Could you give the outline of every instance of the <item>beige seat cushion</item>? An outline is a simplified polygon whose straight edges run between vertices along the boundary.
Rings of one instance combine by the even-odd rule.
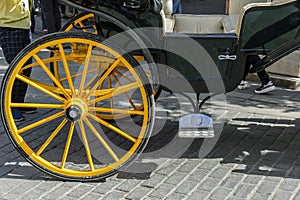
[[[238,14],[234,14],[230,15],[227,15],[223,16],[221,20],[223,27],[224,33],[236,33],[237,27],[239,16]]]
[[[201,15],[181,14],[176,14],[174,15],[175,21],[174,31],[180,33],[202,34],[211,33],[221,33],[223,32],[221,20],[224,15]]]

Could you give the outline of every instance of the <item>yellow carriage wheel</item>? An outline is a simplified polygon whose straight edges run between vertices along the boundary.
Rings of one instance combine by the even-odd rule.
[[[34,42],[22,51],[14,60],[4,78],[1,93],[2,122],[9,137],[14,145],[28,161],[41,170],[51,175],[68,180],[83,180],[100,179],[114,174],[122,167],[130,162],[143,150],[150,136],[154,122],[153,96],[145,74],[138,66],[137,62],[129,55],[122,55],[120,50],[112,44],[104,43],[96,36],[88,33],[56,33],[44,37]],[[12,91],[16,80],[26,83],[28,87],[24,104],[12,102]],[[37,113],[25,116],[25,122],[15,122],[12,113],[12,109],[29,107],[37,108]],[[58,70],[66,79],[62,81],[57,79],[49,69],[50,63],[57,62]],[[117,79],[111,80],[111,75],[115,70],[121,68],[126,69],[126,77],[115,75]],[[101,117],[102,113],[107,113],[111,116],[122,114],[122,119],[108,120]],[[31,68],[31,75],[27,76],[23,73],[25,69]],[[134,106],[128,102],[128,96],[133,102]],[[144,110],[135,109],[142,105]],[[27,62],[32,59],[32,64]],[[108,87],[100,87],[101,84]]]
[[[94,19],[94,14],[86,12],[81,12],[73,17],[67,21],[61,29],[61,31],[69,32],[70,31],[76,31],[89,32],[95,34],[97,34],[97,31]]]

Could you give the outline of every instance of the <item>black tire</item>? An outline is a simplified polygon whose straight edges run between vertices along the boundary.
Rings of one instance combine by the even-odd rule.
[[[140,154],[145,147],[150,137],[154,122],[154,104],[153,95],[146,76],[133,57],[128,54],[122,55],[120,49],[113,44],[105,42],[100,38],[92,34],[84,33],[55,33],[40,38],[28,46],[14,59],[3,80],[1,88],[1,115],[3,125],[7,134],[14,146],[28,162],[37,168],[50,175],[64,180],[87,181],[106,178],[115,174],[121,168],[128,165],[134,158]],[[115,104],[110,111],[110,107],[100,106],[95,107],[93,102],[97,103],[106,98],[118,98],[118,102],[122,99],[126,102],[123,94],[132,90],[134,96],[144,107],[143,111],[130,108],[124,111],[129,113],[127,117],[123,117],[121,121],[108,121],[101,118],[101,112],[122,112],[126,109]],[[82,57],[87,58],[81,62],[89,61],[86,70],[74,73],[82,75],[78,80],[81,84],[77,87],[76,80],[72,86],[60,83],[47,68],[47,64],[60,60],[68,64],[66,69],[70,69],[69,77],[73,75],[70,66],[79,62]],[[97,86],[102,82],[106,81],[108,74],[113,72],[119,66],[128,68],[133,82],[120,86],[116,84],[102,90]],[[17,78],[29,85],[25,103],[14,104],[10,99],[12,87]],[[27,115],[25,121],[21,123],[15,122],[13,118],[11,108],[28,106],[37,108],[37,114]],[[93,71],[94,61],[100,61],[111,62],[102,73],[88,73],[90,65]],[[30,78],[21,73],[24,68],[33,68]],[[35,59],[31,65],[23,65],[30,58]],[[81,54],[76,55],[76,45],[80,46]],[[49,52],[43,52],[48,50],[53,51],[55,56],[49,58]],[[114,55],[114,59],[105,57],[106,52]],[[129,129],[133,125],[140,129],[136,131]],[[131,113],[138,114],[138,117],[131,118]],[[91,81],[87,80],[91,74]],[[84,50],[84,44],[88,49]],[[52,87],[54,81],[56,86]],[[57,53],[57,48],[61,50]],[[127,127],[127,123],[132,125]]]

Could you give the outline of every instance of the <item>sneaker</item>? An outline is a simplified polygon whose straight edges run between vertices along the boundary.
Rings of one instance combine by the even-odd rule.
[[[49,34],[48,33],[48,29],[43,29],[43,35]]]
[[[12,111],[13,117],[15,122],[19,122],[24,120],[25,119],[19,109],[13,108]]]
[[[247,81],[242,80],[238,86],[238,89],[243,90],[249,87],[249,85]]]
[[[36,113],[37,109],[38,108],[17,108],[19,109],[21,113],[28,114]]]
[[[255,93],[260,94],[267,93],[272,91],[276,88],[275,87],[272,82],[273,81],[269,81],[268,84],[264,85],[263,85],[260,87],[256,89],[255,88]]]

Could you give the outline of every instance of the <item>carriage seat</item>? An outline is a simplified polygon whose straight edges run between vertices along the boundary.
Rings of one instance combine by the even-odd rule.
[[[240,10],[246,5],[250,3],[265,2],[267,0],[229,0],[228,10],[228,14],[212,15],[205,15],[183,14],[174,14],[172,20],[174,20],[172,26],[174,27],[173,30],[174,32],[183,33],[199,34],[214,33],[236,33]],[[167,30],[170,31],[170,29]]]
[[[223,16],[224,15],[204,15],[184,14],[175,14],[174,17],[175,19],[174,32],[183,33],[197,34],[216,33],[223,33],[223,30],[221,20]]]
[[[172,0],[162,0],[163,6],[161,13],[163,19],[164,29],[165,32],[169,32],[188,33],[195,34],[218,33],[238,33],[238,26],[239,21],[242,16],[240,16],[240,12],[246,4],[257,3],[266,3],[268,0],[228,0],[228,5],[227,14],[213,15],[205,15],[183,14],[176,14],[172,15],[173,5]],[[273,0],[272,4],[280,2],[287,0]]]
[[[161,13],[163,21],[164,31],[167,32],[173,32],[175,21],[175,20],[172,14],[173,10],[173,0],[162,0],[162,9]]]

